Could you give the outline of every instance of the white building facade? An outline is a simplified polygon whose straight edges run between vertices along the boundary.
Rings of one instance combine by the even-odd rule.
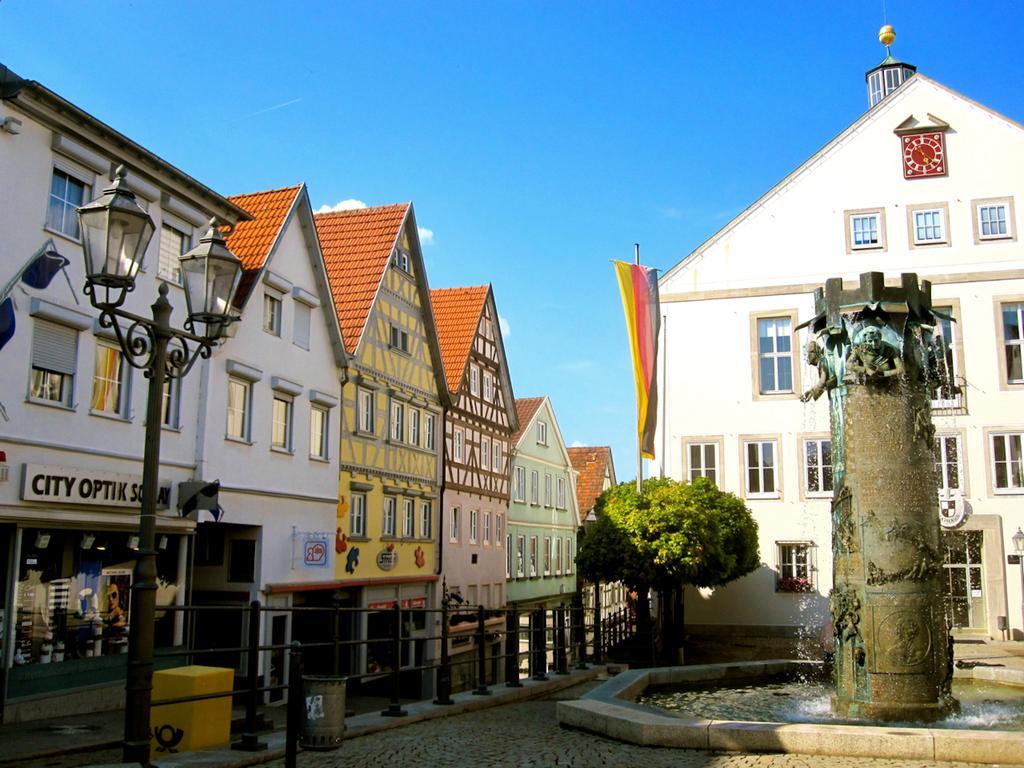
[[[678,480],[705,476],[744,499],[759,523],[762,569],[724,588],[686,592],[686,626],[693,634],[772,642],[815,641],[828,632],[832,565],[830,507],[832,488],[828,398],[800,400],[819,380],[801,352],[809,337],[798,325],[813,315],[812,291],[833,276],[856,282],[860,273],[877,270],[896,283],[903,271],[932,282],[933,304],[956,319],[941,325],[959,392],[934,392],[933,411],[945,548],[946,609],[956,634],[1000,638],[1006,621],[1012,637],[1024,638],[1024,595],[1011,537],[1024,522],[1021,443],[1024,438],[1024,376],[1020,370],[1024,319],[1024,254],[1018,236],[1024,173],[1024,130],[1021,125],[891,60],[907,80],[661,278],[663,365],[658,381],[665,398],[658,415],[659,470]]]

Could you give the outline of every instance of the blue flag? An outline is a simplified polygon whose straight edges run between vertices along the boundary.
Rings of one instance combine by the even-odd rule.
[[[6,344],[15,334],[15,314],[12,297],[7,297],[0,305],[0,349],[2,349]]]
[[[69,260],[55,251],[49,250],[32,261],[22,274],[22,282],[33,288],[41,290],[47,288],[55,275],[70,264]]]

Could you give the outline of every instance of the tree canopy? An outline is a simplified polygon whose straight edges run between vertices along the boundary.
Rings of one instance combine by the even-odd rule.
[[[750,512],[736,495],[722,491],[704,477],[689,483],[663,479],[644,480],[642,494],[638,493],[634,482],[623,483],[604,492],[595,506],[596,522],[587,529],[580,545],[577,558],[579,573],[590,581],[621,581],[634,589],[670,590],[683,585],[710,587],[721,585],[754,571],[760,565],[757,525]]]

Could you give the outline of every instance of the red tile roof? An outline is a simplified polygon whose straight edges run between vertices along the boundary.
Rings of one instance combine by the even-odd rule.
[[[527,428],[530,421],[536,413],[545,398],[543,397],[535,397],[533,398],[517,398],[515,402],[519,425],[519,429],[514,433],[511,440],[512,444],[516,444],[519,440]]]
[[[594,506],[597,499],[603,491],[603,484],[606,472],[610,468],[611,456],[611,448],[603,446],[598,447],[571,447],[567,449],[572,466],[578,473],[576,491],[581,525]]]
[[[348,352],[354,354],[360,340],[383,274],[389,263],[391,253],[410,206],[409,202],[392,205],[320,214],[314,217],[340,324]]]
[[[481,286],[435,289],[431,291],[431,301],[442,360],[447,377],[449,390],[454,393],[458,391],[487,296],[490,290],[489,284]]]
[[[234,303],[239,307],[244,303],[259,272],[263,267],[289,213],[303,187],[302,183],[295,186],[229,197],[228,200],[249,212],[254,218],[250,221],[240,221],[226,239],[226,245],[242,261],[244,272]]]

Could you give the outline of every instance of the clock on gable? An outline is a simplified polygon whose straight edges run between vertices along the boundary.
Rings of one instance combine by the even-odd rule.
[[[946,175],[947,169],[944,135],[943,131],[925,131],[927,132],[905,133],[901,137],[904,178],[909,179]]]

